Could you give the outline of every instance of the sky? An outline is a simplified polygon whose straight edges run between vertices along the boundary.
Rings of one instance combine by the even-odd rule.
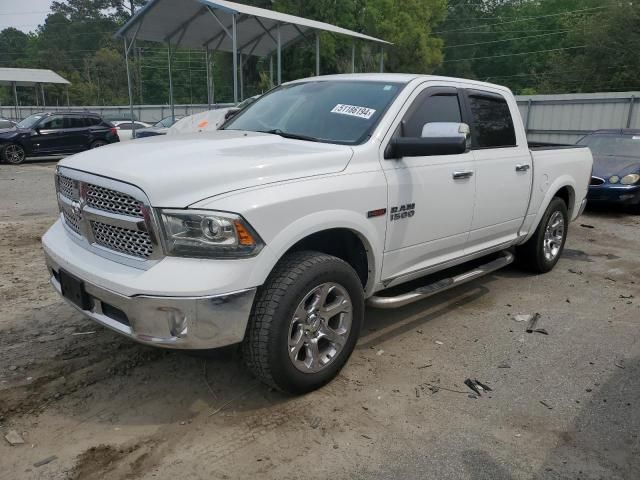
[[[0,0],[0,31],[8,27],[13,27],[26,32],[32,31],[36,29],[38,25],[43,23],[45,18],[49,12],[53,0]]]

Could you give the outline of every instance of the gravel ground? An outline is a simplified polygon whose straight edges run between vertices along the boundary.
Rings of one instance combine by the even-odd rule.
[[[537,277],[509,268],[431,299],[394,311],[367,310],[363,337],[341,376],[321,390],[298,398],[281,395],[257,383],[241,366],[233,347],[207,356],[157,350],[137,345],[85,319],[61,301],[48,285],[39,239],[56,217],[51,162],[31,162],[19,167],[0,165],[0,435],[16,431],[26,443],[14,446],[0,438],[0,479],[173,479],[177,478],[380,479],[640,479],[640,234],[640,217],[618,212],[589,212],[572,226],[564,255],[553,272]],[[525,333],[525,323],[514,321],[515,314],[541,314],[539,325],[550,334]],[[493,390],[473,399],[463,380],[475,377]]]

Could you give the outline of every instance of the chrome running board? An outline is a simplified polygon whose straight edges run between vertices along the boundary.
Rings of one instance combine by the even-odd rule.
[[[507,251],[503,251],[501,257],[491,261],[467,272],[451,277],[436,281],[432,283],[418,288],[412,291],[391,297],[379,296],[373,296],[368,299],[367,304],[372,307],[376,308],[387,309],[398,308],[426,298],[438,293],[468,282],[483,276],[506,266],[514,261],[514,255]]]

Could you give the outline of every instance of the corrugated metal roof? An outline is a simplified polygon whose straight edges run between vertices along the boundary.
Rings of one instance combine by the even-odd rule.
[[[306,32],[324,31],[383,44],[391,44],[383,40],[329,24],[265,9],[222,0],[152,0],[119,30],[116,35],[131,38],[137,33],[137,39],[159,42],[179,43],[182,47],[197,48],[209,47],[221,51],[233,51],[232,39],[224,32],[232,32],[232,15],[236,14],[237,24],[237,44],[239,52],[259,56],[269,55],[276,50],[276,38],[277,26],[280,25],[281,43],[283,47],[303,38]]]
[[[15,82],[19,86],[33,86],[42,83],[65,84],[70,84],[70,82],[51,70],[39,69],[13,68],[0,68],[0,85],[10,85]]]

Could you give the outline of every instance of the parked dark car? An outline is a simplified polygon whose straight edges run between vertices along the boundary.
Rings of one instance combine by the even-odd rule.
[[[594,159],[592,176],[587,200],[591,204],[617,204],[634,206],[640,209],[640,129],[617,129],[615,130],[598,130],[582,138],[578,144],[587,146],[591,149]]]
[[[182,115],[177,115],[173,118],[170,116],[164,118],[156,123],[152,127],[136,130],[136,138],[143,138],[152,136],[165,135],[167,134],[169,128],[176,122],[185,117]]]
[[[34,114],[26,118],[10,129],[0,131],[0,158],[7,163],[16,164],[22,163],[27,157],[45,155],[71,154],[105,145],[119,141],[117,131],[113,125],[103,120],[99,115],[86,112],[48,112]]]

